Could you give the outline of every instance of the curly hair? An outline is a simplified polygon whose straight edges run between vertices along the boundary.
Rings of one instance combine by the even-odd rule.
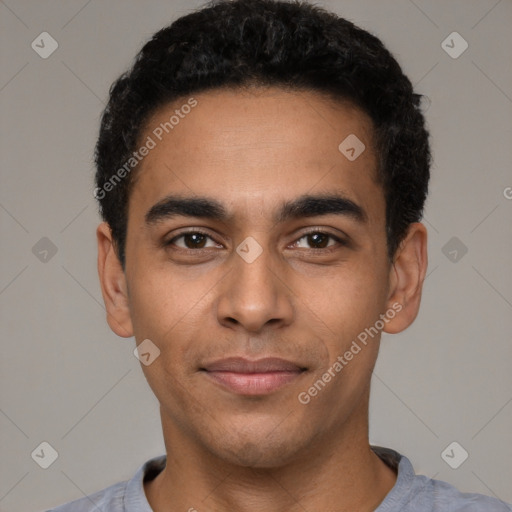
[[[182,17],[156,33],[143,47],[136,57],[132,67],[112,84],[108,103],[102,115],[99,137],[95,149],[97,199],[102,217],[109,224],[117,254],[124,269],[129,195],[134,173],[112,186],[107,185],[116,171],[131,157],[147,121],[160,107],[191,94],[221,88],[234,88],[252,85],[318,92],[333,98],[350,102],[369,115],[373,122],[374,142],[378,162],[377,179],[383,190],[386,203],[386,232],[388,255],[391,261],[407,233],[409,224],[420,220],[428,190],[431,159],[428,134],[420,105],[422,96],[413,92],[413,87],[398,63],[378,38],[333,13],[303,1],[253,0],[216,0],[197,11]]]

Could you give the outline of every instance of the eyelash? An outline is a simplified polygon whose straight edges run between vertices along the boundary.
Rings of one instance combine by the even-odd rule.
[[[319,228],[313,229],[303,234],[292,243],[294,244],[306,237],[310,235],[319,234],[325,235],[336,242],[341,246],[347,246],[348,242],[330,233]],[[198,234],[209,238],[216,243],[219,243],[208,233],[199,229],[192,230],[183,232],[169,240],[164,242],[164,246],[167,247],[171,246],[179,239],[187,235]],[[334,246],[329,246],[325,248],[315,248],[303,249],[317,252],[332,252],[340,247]],[[203,250],[207,250],[211,248],[186,249],[179,247],[175,250],[197,253]]]

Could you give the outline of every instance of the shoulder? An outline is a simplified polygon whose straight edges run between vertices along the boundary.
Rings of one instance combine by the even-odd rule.
[[[443,481],[430,479],[423,476],[415,476],[424,486],[425,492],[429,494],[428,498],[432,503],[432,508],[433,512],[441,511],[458,512],[512,512],[512,506],[496,498],[476,493],[470,493],[462,492],[450,484]]]
[[[393,512],[398,509],[402,512],[512,512],[512,506],[498,499],[480,494],[462,492],[452,485],[446,482],[429,478],[427,476],[415,474],[413,467],[408,458],[389,448],[377,447],[371,447],[384,462],[397,471],[397,480],[394,486],[378,508],[376,512]]]
[[[140,466],[131,480],[120,482],[95,493],[65,504],[59,506],[45,512],[97,512],[101,511],[116,512],[142,512],[151,510],[146,498],[144,491],[143,482],[155,478],[158,473],[165,467],[166,461],[166,456],[162,455],[151,459]]]
[[[96,512],[99,510],[107,510],[110,512],[123,512],[124,508],[123,504],[127,482],[125,481],[113,485],[107,488],[87,496],[59,506],[46,512]]]

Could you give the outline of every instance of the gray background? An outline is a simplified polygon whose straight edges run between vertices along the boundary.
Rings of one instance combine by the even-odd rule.
[[[134,340],[117,338],[107,327],[96,271],[95,227],[99,221],[93,196],[92,153],[100,117],[111,82],[128,66],[142,43],[160,28],[202,1],[49,1],[7,0],[0,2],[2,185],[0,195],[1,251],[0,298],[2,333],[0,510],[13,512],[46,509],[131,477],[144,460],[164,452],[157,402],[146,383],[138,361],[133,354]],[[512,69],[510,60],[512,9],[511,0],[419,0],[355,1],[327,0],[320,3],[379,36],[398,59],[419,91],[430,98],[426,114],[433,139],[434,168],[425,221],[429,230],[429,266],[421,312],[414,325],[401,335],[385,336],[373,381],[371,442],[399,450],[411,458],[417,472],[453,483],[462,490],[482,492],[511,502],[512,446],[512,384],[510,371],[512,319],[512,199]],[[469,458],[457,469],[450,468],[440,454],[453,440],[469,452]],[[48,31],[60,46],[48,59],[42,59],[30,46],[42,31]],[[58,459],[45,471],[30,456],[42,441],[48,442],[58,451]],[[455,60],[440,45],[455,30],[470,44],[467,50]],[[56,254],[42,252],[48,243],[43,237],[50,239],[57,249]]]

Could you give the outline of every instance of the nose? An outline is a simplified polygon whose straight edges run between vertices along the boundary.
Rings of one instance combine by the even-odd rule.
[[[286,284],[283,272],[279,272],[278,257],[267,249],[263,249],[260,255],[252,261],[243,257],[238,253],[232,253],[232,269],[221,282],[219,288],[219,295],[217,305],[217,314],[219,323],[230,328],[237,326],[249,332],[255,333],[271,326],[277,328],[289,325],[292,321],[294,312],[293,303],[293,292]]]

